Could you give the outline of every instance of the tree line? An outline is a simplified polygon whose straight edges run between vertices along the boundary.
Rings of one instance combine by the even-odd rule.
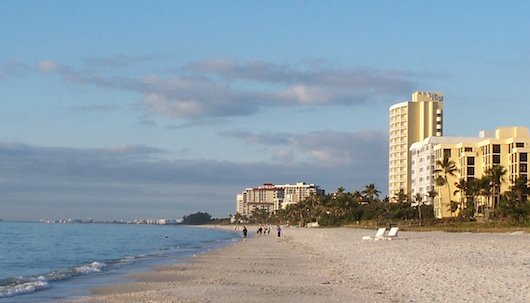
[[[312,194],[301,202],[290,205],[273,213],[269,213],[263,209],[255,209],[248,217],[236,214],[236,221],[243,220],[256,224],[286,224],[304,226],[308,223],[317,222],[322,226],[337,226],[355,224],[366,221],[387,222],[408,222],[412,224],[422,225],[426,223],[431,224],[448,221],[475,221],[480,210],[484,213],[485,209],[479,209],[476,198],[480,196],[494,197],[493,193],[500,193],[500,188],[497,168],[493,168],[490,174],[481,179],[474,181],[459,180],[454,186],[455,192],[462,192],[464,198],[459,201],[454,201],[448,206],[453,214],[460,210],[457,216],[442,220],[435,220],[433,206],[424,204],[427,197],[434,198],[438,193],[430,192],[426,195],[417,194],[412,196],[401,189],[393,198],[386,197],[380,198],[380,192],[374,183],[367,185],[363,189],[347,192],[344,187],[339,187],[335,193],[320,195]],[[495,215],[490,219],[519,224],[530,224],[530,203],[527,198],[530,191],[525,178],[519,178],[511,190],[498,195],[499,201],[495,210]],[[447,175],[441,175],[442,170],[438,171],[439,175],[446,183],[441,183],[442,179],[437,180],[438,184],[447,185],[448,176],[453,170],[444,171]],[[478,186],[487,182],[488,186]],[[451,186],[446,187],[451,191]]]
[[[502,165],[494,165],[486,170],[483,176],[479,178],[471,178],[467,179],[461,178],[451,186],[448,176],[456,176],[457,168],[455,162],[446,158],[443,161],[437,160],[435,174],[436,172],[435,182],[437,186],[446,188],[446,193],[431,193],[435,196],[439,194],[443,195],[447,194],[448,197],[457,196],[461,197],[458,201],[450,200],[448,206],[452,217],[456,212],[459,219],[470,221],[482,217],[487,219],[498,220],[519,224],[529,223],[530,213],[530,204],[528,197],[530,193],[530,189],[526,175],[520,175],[513,181],[506,191],[502,192],[501,187],[506,180],[506,176],[508,172]]]

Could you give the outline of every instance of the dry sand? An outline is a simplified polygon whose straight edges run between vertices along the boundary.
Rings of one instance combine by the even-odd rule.
[[[104,303],[125,302],[268,302],[471,302],[530,302],[530,235],[518,233],[510,234],[424,232],[400,232],[398,240],[388,241],[361,241],[362,236],[375,234],[373,230],[339,228],[333,229],[318,229],[284,228],[281,239],[272,234],[254,237],[192,258],[188,262],[159,268],[155,271],[136,275],[137,282],[123,285],[113,285],[93,290],[96,296],[75,301]]]

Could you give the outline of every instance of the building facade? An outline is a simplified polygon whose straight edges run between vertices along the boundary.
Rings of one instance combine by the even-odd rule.
[[[480,138],[448,137],[429,137],[421,141],[413,143],[410,148],[411,158],[411,186],[410,195],[414,205],[416,205],[416,197],[419,193],[422,203],[428,205],[433,205],[435,196],[437,193],[435,190],[435,178],[436,162],[434,154],[434,147],[440,144],[455,144],[461,142],[478,142]]]
[[[278,185],[283,188],[284,192],[284,198],[281,205],[277,208],[285,209],[288,205],[296,204],[302,201],[311,195],[320,195],[324,194],[324,190],[314,184],[307,184],[303,182],[299,182],[295,184]]]
[[[483,178],[494,166],[499,166],[506,170],[506,174],[502,178],[500,188],[496,189],[491,188],[490,190],[499,192],[487,195],[476,195],[475,200],[476,215],[480,216],[487,215],[489,211],[493,210],[498,207],[501,193],[509,189],[519,177],[528,177],[528,160],[530,152],[530,135],[528,127],[501,127],[492,132],[481,131],[479,137],[471,138],[461,138],[455,142],[444,141],[432,147],[434,162],[442,161],[446,158],[454,163],[456,169],[453,175],[439,172],[438,176],[448,179],[445,184],[434,184],[435,190],[438,193],[433,202],[435,217],[444,218],[456,216],[462,210],[467,207],[465,190],[461,184]],[[451,212],[451,200],[455,204]]]
[[[236,195],[236,212],[240,214],[240,215],[249,216],[256,210],[264,210],[268,213],[272,213],[280,209],[284,209],[289,205],[298,203],[313,194],[317,195],[324,194],[324,191],[318,186],[314,184],[307,184],[303,182],[299,182],[295,184],[276,185],[269,183],[267,183],[261,186],[245,189],[242,193]]]
[[[407,193],[411,193],[411,154],[409,150],[412,144],[415,142],[421,141],[428,137],[435,136],[439,137],[443,135],[443,93],[423,92],[416,91],[412,95],[411,101],[401,102],[390,107],[389,112],[389,197],[392,198],[402,189]]]

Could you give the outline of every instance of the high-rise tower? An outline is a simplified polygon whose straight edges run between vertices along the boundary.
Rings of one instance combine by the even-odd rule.
[[[443,94],[438,92],[414,92],[412,95],[412,100],[395,104],[389,108],[389,196],[391,199],[402,189],[408,194],[411,189],[411,155],[409,148],[413,143],[432,136],[443,136]]]

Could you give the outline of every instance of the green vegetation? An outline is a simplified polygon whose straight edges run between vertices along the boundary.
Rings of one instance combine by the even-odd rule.
[[[211,215],[205,212],[196,212],[198,213],[191,214],[183,217],[183,219],[182,224],[189,225],[201,225],[210,223],[212,221],[211,216]]]
[[[499,177],[493,182],[487,182],[492,189],[486,193],[500,197],[500,202],[495,210],[494,215],[480,223],[477,222],[476,202],[473,198],[485,194],[483,189],[461,182],[455,184],[456,191],[464,192],[464,197],[459,201],[450,204],[453,210],[463,209],[450,218],[440,220],[434,218],[433,206],[424,204],[428,197],[433,197],[437,194],[431,191],[427,196],[416,195],[412,197],[402,190],[391,201],[388,197],[381,199],[379,196],[380,192],[374,184],[370,184],[360,191],[347,192],[343,187],[339,187],[336,193],[324,195],[312,195],[297,204],[291,205],[272,214],[268,214],[265,210],[259,209],[255,210],[249,218],[237,214],[237,218],[256,224],[287,224],[297,226],[304,226],[308,223],[317,222],[322,226],[335,226],[370,227],[397,224],[403,229],[416,230],[476,231],[495,231],[526,230],[530,229],[530,203],[526,197],[530,191],[525,178],[517,181],[510,191],[500,194]],[[439,178],[448,192],[452,189],[447,184],[446,177]],[[452,166],[449,162],[444,174],[450,175],[452,171]],[[497,176],[502,176],[502,170]]]

